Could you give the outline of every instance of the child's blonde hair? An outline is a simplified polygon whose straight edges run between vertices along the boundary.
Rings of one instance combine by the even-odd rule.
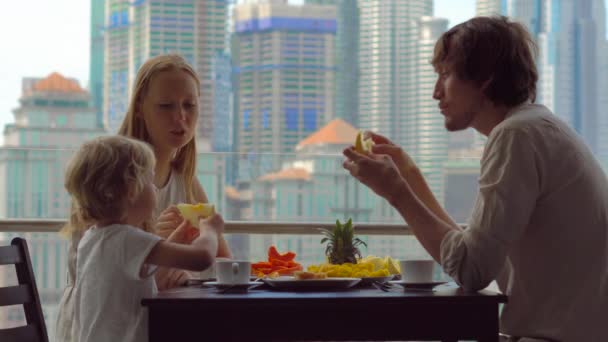
[[[189,74],[196,82],[198,95],[200,96],[200,81],[196,73],[183,57],[173,54],[167,54],[154,57],[147,60],[140,68],[133,86],[133,90],[129,105],[128,110],[120,128],[118,134],[138,139],[146,142],[152,144],[149,134],[146,129],[145,123],[141,115],[137,115],[141,109],[144,98],[148,90],[151,79],[160,72],[174,70],[180,70]],[[195,136],[186,145],[178,150],[172,162],[172,167],[176,170],[183,174],[185,191],[188,202],[194,202],[193,188],[192,184],[195,176],[196,162],[196,149]]]
[[[90,223],[102,220],[121,220],[125,218],[127,201],[138,196],[144,187],[146,174],[154,169],[155,157],[153,151],[146,143],[133,139],[121,136],[106,136],[94,139],[83,144],[69,162],[65,176],[65,187],[72,198],[71,224],[68,229],[77,230],[87,229],[84,222]]]

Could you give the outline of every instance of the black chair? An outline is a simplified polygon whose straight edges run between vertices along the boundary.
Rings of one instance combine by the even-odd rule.
[[[49,342],[40,300],[34,276],[27,244],[25,240],[17,237],[12,240],[10,246],[0,246],[0,265],[5,265],[14,264],[16,271],[18,282],[18,286],[0,287],[0,307],[14,305],[23,305],[27,323],[27,325],[14,328],[0,329],[0,341],[7,342],[38,341]]]

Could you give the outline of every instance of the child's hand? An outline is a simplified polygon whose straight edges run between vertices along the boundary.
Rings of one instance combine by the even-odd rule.
[[[195,239],[192,243],[192,245],[197,247],[208,251],[213,258],[217,255],[218,249],[218,241],[220,238],[224,229],[224,222],[220,214],[215,214],[207,218],[199,220],[200,236]]]
[[[224,227],[224,222],[222,217],[218,214],[215,214],[207,218],[201,218],[199,221],[199,226],[201,231],[206,230],[212,231],[213,232],[219,235],[223,233]]]
[[[200,231],[192,226],[188,220],[182,220],[181,224],[174,230],[170,234],[167,238],[167,241],[176,243],[185,244],[190,244],[200,235]]]

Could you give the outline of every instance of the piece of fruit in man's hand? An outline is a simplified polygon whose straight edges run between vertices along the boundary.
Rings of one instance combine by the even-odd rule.
[[[355,150],[360,153],[371,153],[371,149],[374,144],[375,144],[371,138],[363,138],[363,132],[359,131],[356,137],[355,142]]]
[[[203,203],[193,204],[189,204],[181,203],[176,205],[181,214],[183,218],[189,221],[193,227],[199,228],[199,219],[209,217],[215,214],[215,209],[213,204]]]

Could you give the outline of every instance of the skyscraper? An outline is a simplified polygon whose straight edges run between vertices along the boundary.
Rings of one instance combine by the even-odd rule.
[[[233,151],[233,102],[232,75],[232,66],[230,56],[222,52],[219,52],[215,54],[212,64],[213,94],[214,95],[213,116],[213,122],[214,132],[212,142],[212,150],[215,152],[229,152]]]
[[[335,54],[336,56],[336,78],[335,109],[336,113],[335,117],[340,118],[356,126],[358,123],[358,104],[359,70],[358,57],[359,35],[359,8],[356,0],[306,0],[306,4],[335,5],[337,10],[337,21],[336,44]]]
[[[604,41],[599,43],[598,50],[598,60],[599,64],[598,69],[598,109],[600,110],[599,123],[598,143],[599,147],[597,155],[604,166],[606,171],[608,168],[608,116],[605,112],[608,107],[608,92],[605,90],[608,89],[608,42],[606,39],[606,31],[605,27],[599,26],[598,29],[600,42],[604,36]],[[598,23],[606,22],[606,18],[605,16],[606,10],[604,1],[599,0],[594,3],[595,7],[593,11]]]
[[[127,110],[130,92],[130,83],[135,73],[130,66],[131,55],[129,18],[130,4],[128,0],[106,0],[105,5],[105,23],[103,83],[103,102],[104,126],[111,132],[117,131]]]
[[[201,80],[201,93],[197,137],[201,143],[199,147],[203,150],[210,150],[213,128],[212,58],[215,54],[225,49],[226,22],[228,1],[222,0],[168,0],[152,1],[106,0],[106,37],[104,81],[104,115],[106,123],[112,132],[117,130],[126,111],[132,83],[139,67],[149,58],[163,53],[178,53],[194,66]]]
[[[90,33],[91,37],[90,42],[90,54],[89,77],[89,87],[93,103],[93,106],[96,110],[97,123],[99,127],[103,127],[103,98],[104,42],[105,0],[91,0],[91,20]]]
[[[476,16],[487,16],[498,15],[503,14],[503,15],[507,13],[507,2],[510,0],[477,0],[476,5]],[[529,0],[524,0],[527,1]]]
[[[373,130],[387,135],[397,143],[402,144],[406,141],[406,134],[412,127],[411,122],[415,120],[417,109],[417,77],[416,69],[419,64],[418,58],[411,58],[417,55],[419,36],[419,18],[432,15],[432,0],[359,0],[360,16],[360,39],[359,50],[360,76],[359,99],[359,123],[361,128]]]
[[[286,0],[271,0],[263,2],[246,3],[235,6],[233,19],[235,25],[233,41],[233,55],[235,71],[234,83],[236,107],[235,113],[236,129],[236,152],[258,152],[289,153],[299,141],[331,119],[334,114],[334,84],[335,80],[334,47],[336,28],[336,11],[334,6],[306,5],[288,5]]]
[[[414,156],[418,165],[425,175],[431,188],[441,203],[443,202],[444,190],[444,167],[448,157],[448,134],[444,126],[444,117],[439,113],[437,101],[432,97],[437,77],[434,68],[429,62],[432,58],[436,41],[447,29],[448,19],[429,17],[420,17],[419,22],[419,35],[417,40],[415,78],[417,86],[415,90],[416,98],[414,102],[415,109],[406,124],[405,133],[402,139],[406,151]]]
[[[432,97],[436,76],[430,62],[435,42],[447,27],[447,20],[430,18],[433,11],[432,0],[360,0],[360,33],[359,56],[360,81],[359,90],[359,126],[387,136],[396,143],[403,146],[420,165],[423,172],[431,181],[431,188],[437,196],[442,197],[442,168],[447,156],[447,136],[436,102]]]

